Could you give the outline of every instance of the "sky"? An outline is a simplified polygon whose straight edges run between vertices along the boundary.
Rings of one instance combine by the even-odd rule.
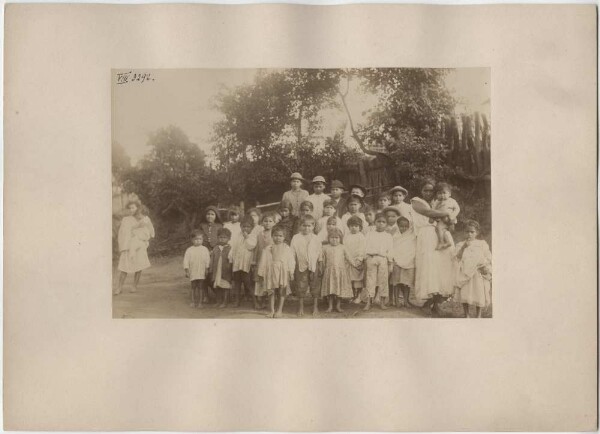
[[[122,75],[121,80],[127,79],[127,83],[117,84],[117,73],[126,73],[131,70],[113,70],[113,100],[112,139],[122,145],[134,164],[148,152],[147,142],[150,134],[160,128],[172,125],[180,127],[188,136],[191,142],[195,143],[209,155],[212,144],[210,138],[213,124],[221,118],[220,113],[214,107],[214,96],[224,87],[233,87],[252,82],[257,70],[253,69],[162,69],[145,71],[132,70],[131,74]],[[457,113],[479,111],[490,114],[490,68],[460,68],[450,72],[446,78],[446,84],[449,90],[460,102],[457,108]],[[352,88],[347,99],[355,124],[363,119],[362,112],[372,104],[372,99],[360,93],[357,88]],[[332,111],[328,114],[325,129],[333,130],[346,119],[343,112]],[[132,80],[134,73],[150,73],[150,80]]]

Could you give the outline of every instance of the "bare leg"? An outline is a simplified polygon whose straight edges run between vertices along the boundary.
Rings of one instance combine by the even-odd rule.
[[[302,295],[299,299],[299,307],[297,315],[299,316],[303,316],[304,314],[304,298]]]
[[[285,288],[281,288],[280,291],[280,295],[279,300],[278,309],[275,315],[276,318],[278,318],[282,317],[282,311],[285,301]]]
[[[196,285],[193,281],[191,284],[191,300],[190,307],[195,307],[196,303]]]
[[[242,290],[242,282],[240,281],[234,283],[232,295],[232,299],[234,302],[234,307],[239,307],[240,305],[240,301]]]
[[[463,309],[465,316],[465,318],[470,318],[469,311],[469,305],[466,303],[462,303]]]
[[[219,307],[221,308],[225,308],[227,306],[229,299],[229,289],[223,289],[222,288],[223,300]]]
[[[369,311],[371,307],[371,298],[370,295],[367,299],[367,301],[365,307],[362,309],[365,311]]]
[[[344,312],[343,311],[341,307],[341,299],[340,297],[336,297],[336,311],[340,313]]]
[[[332,295],[330,295],[327,297],[328,301],[328,309],[325,311],[328,313],[332,312],[333,308],[333,300],[334,296]]]
[[[380,307],[382,310],[386,310],[387,308],[386,303],[387,297],[380,297]]]
[[[482,318],[482,308],[478,306],[476,306],[476,317],[478,318]]]
[[[122,287],[127,276],[127,273],[120,271],[120,272],[118,280],[118,284],[116,290],[114,291],[114,295],[117,295],[121,293],[122,289]]]
[[[141,276],[142,271],[137,271],[134,275],[134,284],[130,292],[135,292],[137,291],[137,287]]]
[[[273,292],[269,295],[270,311],[266,316],[269,318],[273,318],[275,315],[275,290],[273,290]]]
[[[408,308],[412,308],[414,306],[410,301],[409,296],[410,298],[410,287],[406,285],[403,285],[402,287],[402,291],[404,298],[404,306]]]
[[[313,317],[318,316],[319,312],[318,307],[318,297],[314,297],[313,300],[313,314],[312,312]]]

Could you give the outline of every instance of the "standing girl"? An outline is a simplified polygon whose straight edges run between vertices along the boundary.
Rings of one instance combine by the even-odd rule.
[[[462,302],[465,317],[470,318],[469,307],[475,305],[476,317],[481,318],[483,309],[491,304],[491,253],[488,244],[483,240],[476,239],[481,229],[477,221],[470,220],[466,222],[465,230],[466,240],[457,244],[456,260],[458,264],[455,286],[456,285],[455,297],[457,301]]]
[[[218,244],[218,232],[223,226],[221,220],[219,216],[218,209],[214,206],[208,206],[205,211],[205,219],[200,226],[205,235],[204,244],[211,252]]]
[[[347,268],[353,292],[353,298],[355,303],[360,303],[360,295],[363,287],[364,275],[364,262],[366,255],[366,239],[364,233],[362,232],[363,222],[359,217],[355,216],[348,219],[347,224],[350,232],[344,238],[344,247],[348,256]]]
[[[390,191],[392,198],[392,206],[398,209],[400,213],[400,216],[404,217],[409,220],[409,224],[412,228],[412,206],[404,201],[407,195],[408,195],[408,191],[403,187],[399,186],[394,186]]]
[[[191,307],[201,308],[205,297],[205,281],[210,264],[210,254],[207,248],[203,244],[203,233],[197,230],[192,233],[192,245],[186,251],[184,255],[183,266],[186,277],[190,279],[191,285]]]
[[[240,222],[241,214],[239,206],[233,206],[229,208],[228,215],[228,219],[229,221],[224,224],[223,227],[229,229],[232,234],[232,241],[234,241],[241,232],[241,227]]]
[[[141,203],[134,201],[130,201],[127,206],[129,214],[122,219],[118,234],[118,242],[120,254],[118,269],[120,273],[118,283],[113,295],[117,295],[121,293],[123,284],[126,278],[128,273],[134,273],[134,282],[131,291],[136,293],[142,270],[151,266],[147,254],[147,248],[149,244],[149,239],[155,236],[154,229],[148,217],[143,215]],[[139,246],[135,247],[136,242],[131,243],[136,231],[148,232],[149,238],[145,241],[138,239],[137,243]],[[134,251],[134,254],[130,254],[130,249]]]
[[[321,295],[328,298],[328,308],[325,312],[332,312],[334,300],[335,302],[335,308],[337,312],[344,312],[341,308],[341,298],[352,298],[351,283],[346,267],[346,262],[350,260],[344,247],[341,243],[343,238],[342,231],[338,228],[332,228],[328,233],[328,244],[324,246],[319,259],[319,273],[321,277]]]
[[[275,217],[274,213],[267,213],[262,216],[262,225],[263,229],[257,236],[257,242],[253,260],[254,270],[253,277],[255,288],[253,295],[254,305],[255,309],[263,309],[263,302],[262,298],[264,292],[261,281],[258,274],[258,266],[260,263],[261,256],[265,248],[272,243],[272,230],[275,225]]]
[[[293,253],[290,247],[284,243],[285,237],[285,229],[276,225],[272,230],[272,236],[273,244],[269,245],[265,248],[261,257],[258,269],[258,275],[261,279],[261,285],[256,285],[264,292],[260,295],[267,294],[269,297],[270,311],[266,316],[272,318],[277,318],[282,316],[282,311],[290,283],[292,281],[295,268],[295,261]],[[275,310],[275,296],[279,297],[277,312]]]
[[[231,256],[233,276],[233,294],[235,301],[233,306],[238,307],[244,293],[253,293],[253,288],[252,277],[250,273],[257,244],[257,237],[252,234],[252,230],[254,226],[253,222],[251,218],[245,218],[241,225],[241,233],[232,241]]]
[[[222,228],[218,230],[217,239],[217,243],[211,254],[210,273],[213,283],[213,287],[217,293],[221,295],[222,302],[219,307],[224,309],[227,305],[229,300],[229,295],[232,285],[232,267],[229,242],[231,238],[231,233],[228,229]]]
[[[332,216],[327,218],[325,225],[317,235],[322,244],[328,244],[328,239],[329,231],[333,229],[333,228],[337,228],[341,230],[344,229],[339,218],[335,216]]]
[[[290,202],[286,200],[282,200],[279,207],[278,212],[281,218],[277,225],[285,229],[284,233],[285,235],[285,243],[289,245],[294,234],[294,230],[298,217],[293,215],[292,214],[292,206]]]
[[[354,216],[360,217],[363,222],[363,231],[368,225],[368,224],[364,215],[360,210],[363,204],[363,201],[361,197],[355,195],[350,197],[347,202],[348,211],[343,215],[342,219],[344,234],[347,234],[349,231],[347,224],[348,219]]]
[[[330,217],[336,217],[337,225],[338,227],[342,228],[342,222],[340,218],[336,216],[336,204],[331,200],[326,200],[323,204],[323,212],[324,216],[317,220],[316,231],[322,242],[325,242],[327,239],[327,223]]]

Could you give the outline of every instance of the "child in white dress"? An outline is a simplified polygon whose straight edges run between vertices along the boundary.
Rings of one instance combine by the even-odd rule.
[[[476,318],[481,318],[482,313],[482,309],[491,304],[491,253],[488,244],[483,240],[476,239],[481,229],[478,222],[471,220],[466,222],[465,232],[467,239],[456,246],[456,254],[455,259],[457,263],[455,289],[455,300],[461,302],[463,306],[465,317],[470,318],[469,306],[475,306],[476,314]]]
[[[367,222],[364,214],[360,210],[363,204],[363,200],[358,196],[351,196],[347,202],[347,212],[343,215],[341,219],[343,224],[343,232],[345,236],[349,231],[347,224],[348,219],[353,216],[357,216],[363,220],[363,228],[367,227]]]
[[[337,312],[344,312],[341,308],[341,298],[352,298],[351,283],[347,271],[346,264],[349,260],[347,253],[342,244],[343,234],[339,228],[332,228],[328,233],[328,244],[323,246],[323,249],[319,258],[318,266],[319,274],[321,278],[321,295],[328,297],[328,308],[326,312],[332,312],[334,300],[336,306],[335,308]]]
[[[452,246],[452,244],[449,240],[447,235],[449,231],[454,229],[454,226],[457,222],[457,216],[460,212],[460,208],[457,202],[451,196],[451,188],[449,184],[445,183],[438,183],[435,188],[436,199],[432,201],[431,207],[435,210],[449,213],[448,217],[436,219],[436,232],[438,239],[437,251],[448,248]]]
[[[366,253],[366,238],[362,230],[363,222],[358,216],[352,216],[347,223],[350,232],[344,237],[344,247],[347,253],[348,259],[347,268],[352,287],[354,303],[360,304],[360,295],[363,288],[364,275],[365,269],[364,264]]]
[[[260,285],[263,290],[269,297],[270,311],[266,316],[272,318],[277,318],[282,316],[282,311],[290,283],[293,279],[295,267],[295,260],[294,255],[290,247],[284,242],[285,238],[285,229],[277,226],[271,230],[271,235],[273,243],[267,246],[262,253],[258,270],[258,275],[261,280]],[[279,297],[278,309],[275,312],[275,296]]]
[[[326,200],[323,204],[323,212],[324,216],[320,218],[317,222],[316,230],[317,234],[322,242],[323,243],[327,242],[327,223],[330,217],[336,217],[336,227],[343,228],[342,220],[336,216],[336,207],[335,203],[331,200]]]
[[[228,216],[228,222],[224,223],[223,227],[229,229],[232,234],[232,243],[236,241],[237,236],[241,233],[241,227],[240,223],[241,213],[240,208],[236,206],[229,207]]]
[[[231,242],[232,246],[230,253],[230,259],[232,263],[233,279],[233,287],[234,307],[239,307],[245,289],[246,293],[254,293],[252,277],[250,273],[254,258],[257,242],[257,237],[251,232],[254,226],[251,218],[245,218],[240,227],[241,229],[240,234]]]

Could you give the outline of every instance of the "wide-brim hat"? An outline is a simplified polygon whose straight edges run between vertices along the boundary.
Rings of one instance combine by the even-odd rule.
[[[352,184],[354,185],[350,185],[349,189],[351,192],[353,188],[357,188],[361,190],[363,192],[363,196],[366,196],[367,192],[366,188],[364,186],[357,184]]]
[[[408,195],[408,191],[403,187],[399,186],[395,186],[390,190],[390,194],[392,194],[397,191],[398,191],[402,192],[405,196]]]
[[[345,188],[342,182],[338,180],[333,180],[331,184],[331,188],[339,188],[343,190],[345,189]]]
[[[312,181],[312,183],[322,182],[322,183],[326,184],[326,181],[324,177],[322,176],[315,176]]]
[[[304,179],[300,173],[296,172],[295,172],[290,176],[290,180],[297,179],[301,181],[304,181]]]
[[[399,217],[401,215],[400,211],[396,207],[390,206],[387,207],[385,207],[382,211],[383,213],[387,213],[389,211],[395,212]]]

